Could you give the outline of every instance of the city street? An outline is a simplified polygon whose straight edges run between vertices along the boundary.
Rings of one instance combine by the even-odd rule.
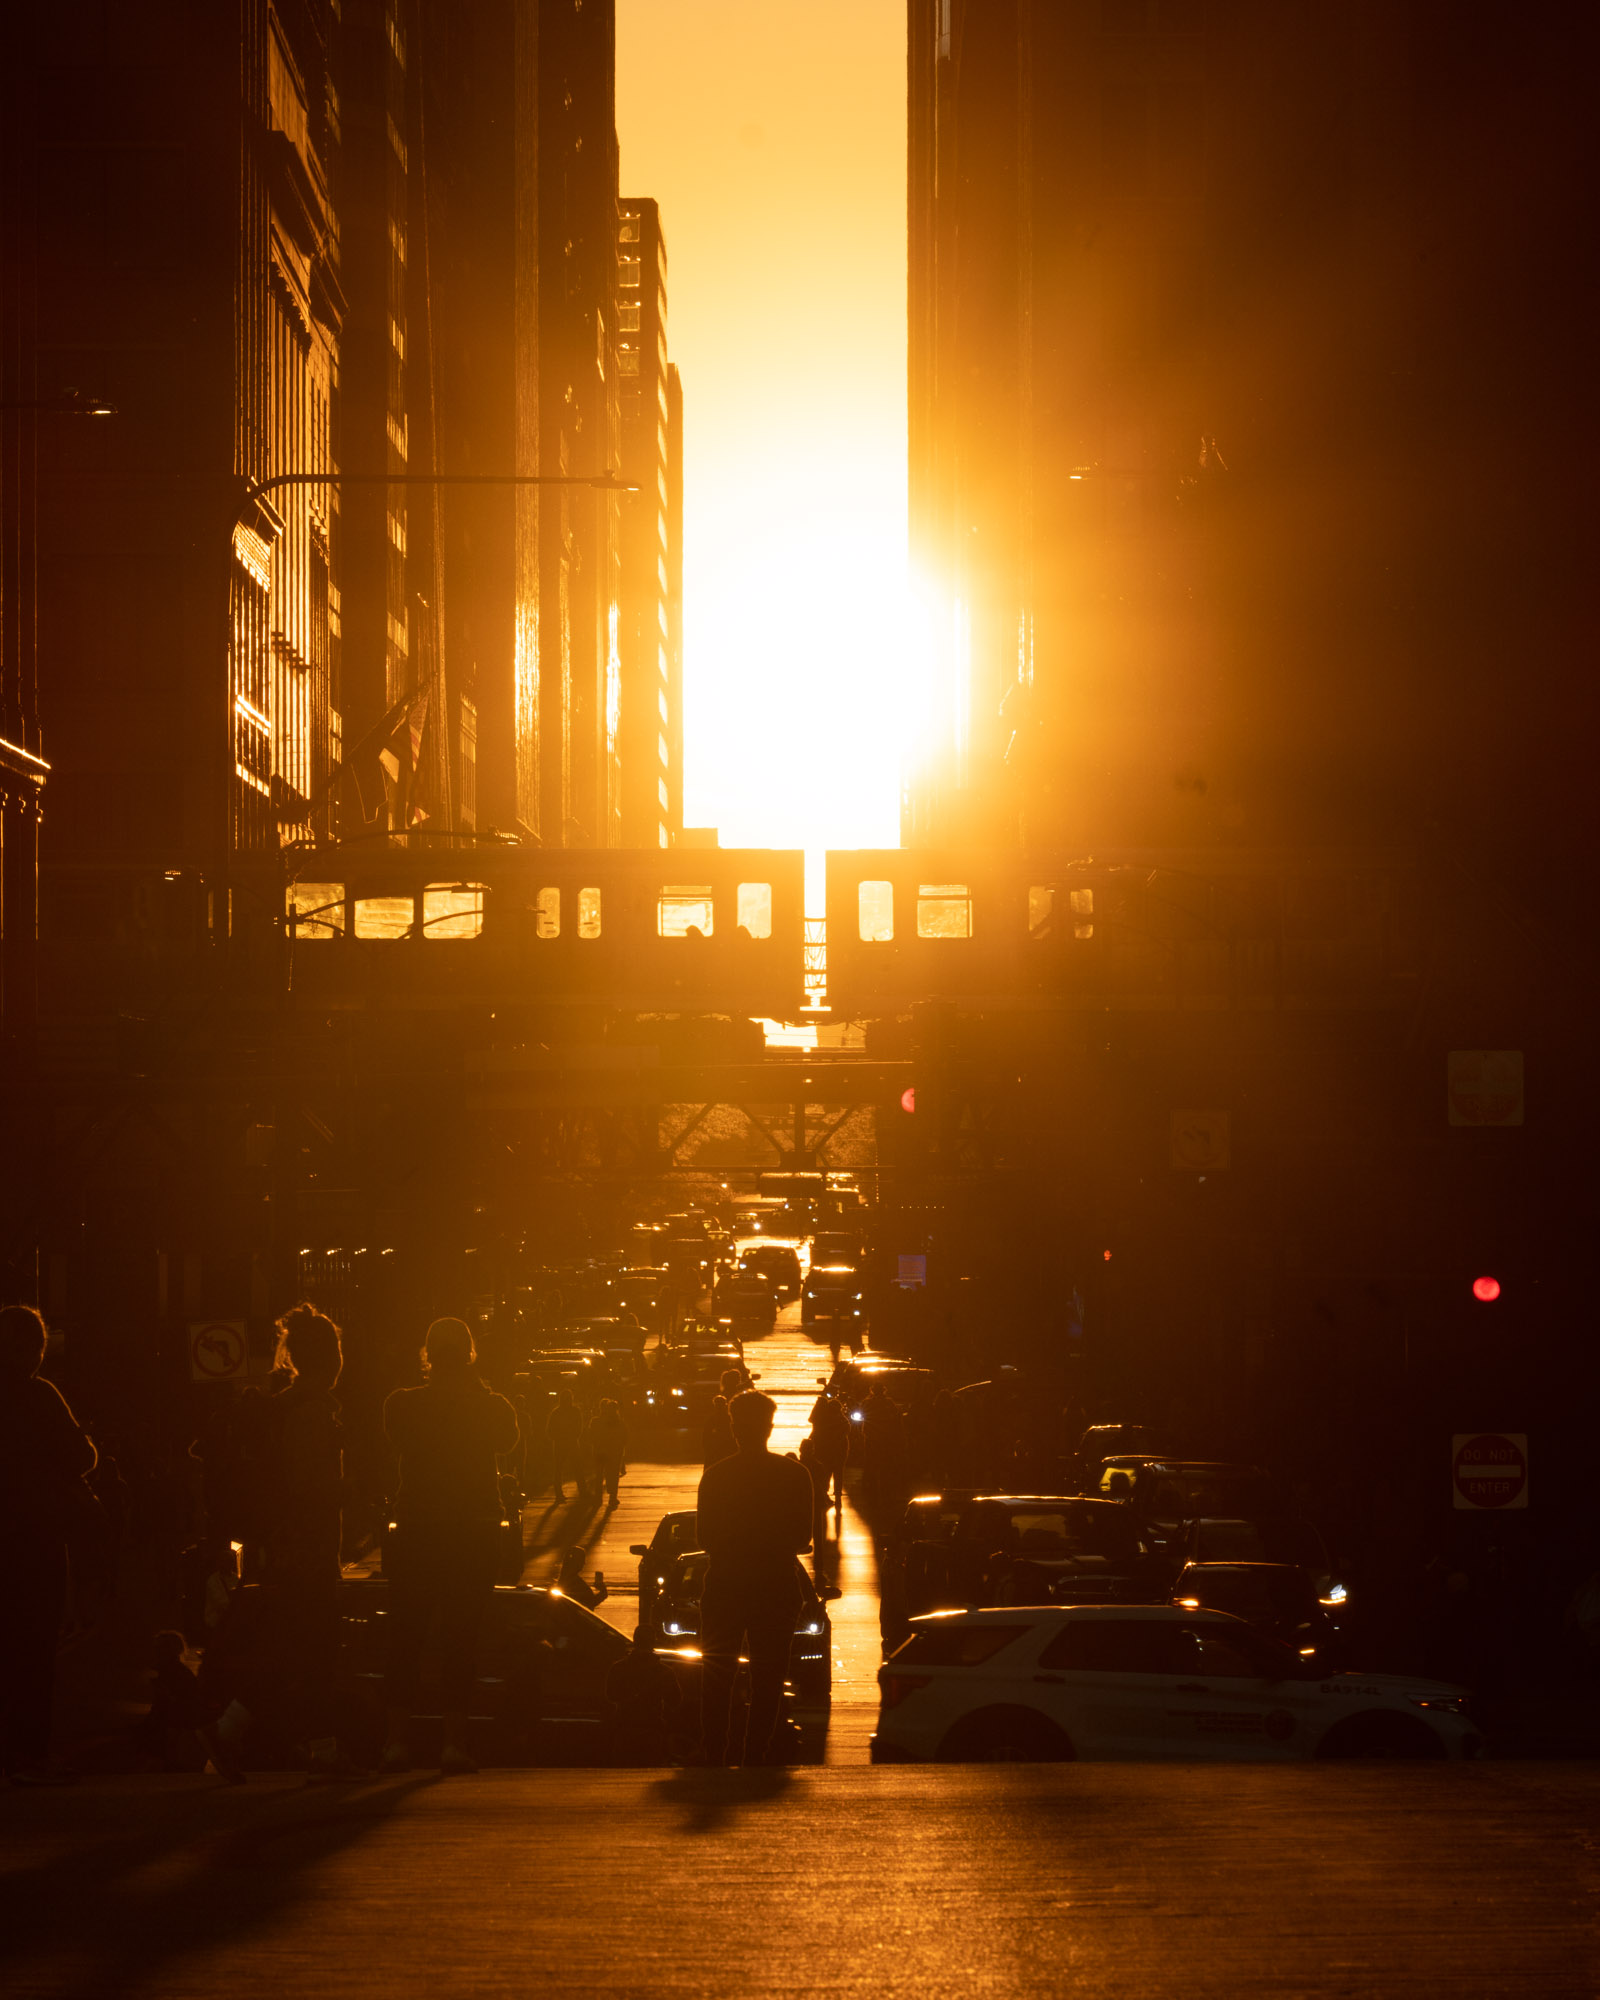
[[[1082,1995],[1265,1996],[1593,1996],[1600,1979],[1595,1922],[1600,1771],[1591,1766],[1485,1765],[1462,1767],[1036,1767],[715,1772],[521,1771],[442,1781],[430,1774],[334,1791],[276,1777],[230,1793],[190,1777],[101,1780],[70,1793],[0,1793],[1,1980],[9,1996],[357,1995],[871,1993],[875,2000]]]
[[[584,1573],[602,1570],[612,1594],[601,1606],[601,1615],[630,1634],[635,1623],[637,1558],[629,1553],[631,1545],[647,1543],[665,1512],[693,1507],[702,1468],[698,1431],[681,1433],[682,1458],[652,1459],[634,1448],[615,1509],[553,1508],[542,1498],[525,1509],[524,1542],[530,1554],[524,1577],[531,1582],[553,1582],[563,1549],[576,1545],[585,1549]],[[833,1704],[827,1727],[826,1762],[863,1763],[877,1708],[876,1671],[881,1658],[875,1566],[870,1536],[847,1498],[840,1534],[813,1557],[844,1593],[830,1608],[834,1631]],[[745,1340],[746,1364],[779,1406],[771,1449],[793,1452],[806,1430],[820,1380],[832,1366],[828,1349],[804,1336],[798,1301],[782,1309],[771,1335]],[[660,1442],[643,1436],[638,1443],[646,1453]]]

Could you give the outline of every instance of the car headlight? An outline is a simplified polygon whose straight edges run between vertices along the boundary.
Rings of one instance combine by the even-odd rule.
[[[820,1623],[814,1621],[809,1623],[804,1627],[804,1631],[810,1635],[815,1635],[821,1633],[822,1627]]]
[[[1347,1587],[1341,1582],[1334,1582],[1326,1594],[1320,1597],[1319,1602],[1326,1607],[1335,1607],[1343,1604],[1347,1601],[1348,1595]]]
[[[665,1622],[664,1628],[665,1632],[672,1635],[680,1634],[683,1630],[681,1624],[676,1621],[668,1621]]]
[[[1464,1694],[1417,1696],[1409,1697],[1411,1704],[1425,1710],[1463,1715],[1467,1712],[1468,1696]]]

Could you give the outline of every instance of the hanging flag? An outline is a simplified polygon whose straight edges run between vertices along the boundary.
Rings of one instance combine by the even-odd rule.
[[[426,686],[410,710],[407,718],[411,749],[411,769],[414,774],[420,766],[420,748],[426,720],[429,696]]]

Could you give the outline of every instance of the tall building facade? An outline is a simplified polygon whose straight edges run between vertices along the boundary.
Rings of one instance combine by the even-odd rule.
[[[646,198],[624,197],[619,210],[618,366],[622,395],[622,472],[636,490],[623,500],[621,776],[623,789],[622,840],[626,846],[669,846],[682,825],[682,737],[681,656],[674,601],[681,597],[681,549],[674,521],[674,494],[681,494],[681,390],[667,356],[667,255],[658,206]]]
[[[1484,827],[1485,796],[1471,776],[1475,733],[1496,733],[1498,766],[1541,819],[1572,789],[1541,782],[1544,704],[1583,612],[1550,556],[1568,545],[1587,504],[1557,437],[1584,374],[1571,350],[1573,268],[1558,243],[1575,230],[1588,181],[1493,116],[1495,61],[1469,17],[1426,1],[1332,16],[1250,0],[913,0],[908,8],[911,534],[932,617],[933,748],[906,788],[903,834],[1086,844],[1384,838],[1431,823]],[[1570,80],[1592,56],[1592,32],[1573,19],[1504,51],[1529,139],[1539,116],[1578,130]],[[1527,633],[1544,631],[1541,701],[1527,700]],[[1523,226],[1516,238],[1478,228],[1513,191]],[[1538,573],[1537,618],[1513,579]]]
[[[539,270],[540,444],[542,471],[567,477],[615,474],[621,463],[622,396],[618,367],[618,151],[615,127],[615,9],[610,0],[545,0],[540,10]],[[540,585],[544,671],[560,677],[559,726],[542,731],[543,838],[548,845],[616,845],[622,837],[621,718],[621,494],[571,486],[547,490],[541,512]]]

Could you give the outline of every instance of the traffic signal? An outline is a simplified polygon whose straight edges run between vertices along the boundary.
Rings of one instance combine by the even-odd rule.
[[[1473,1280],[1471,1289],[1474,1299],[1481,1303],[1493,1303],[1501,1297],[1501,1285],[1499,1280],[1491,1275],[1480,1275]]]

